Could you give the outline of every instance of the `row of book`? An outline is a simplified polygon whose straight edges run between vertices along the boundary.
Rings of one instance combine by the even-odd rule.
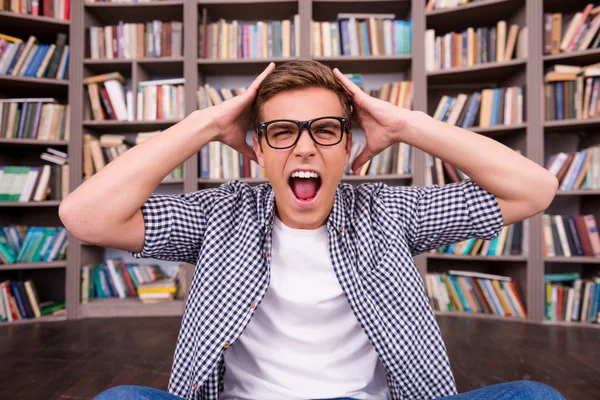
[[[395,14],[342,14],[338,14],[338,21],[311,21],[311,52],[312,56],[336,56],[383,55],[406,55],[412,52],[412,21],[395,20]]]
[[[425,10],[429,11],[441,9],[447,9],[454,8],[459,6],[479,2],[486,0],[428,0]]]
[[[559,64],[555,65],[546,72],[544,76],[544,111],[546,120],[585,119],[592,118],[600,116],[600,103],[598,94],[600,91],[600,63],[590,64],[592,65],[581,66],[561,65]]]
[[[229,179],[252,178],[265,178],[266,176],[264,169],[254,162],[225,144],[214,141],[201,148],[199,160],[199,176],[203,179]]]
[[[48,140],[69,140],[70,134],[70,106],[60,104],[53,98],[10,98],[6,99],[0,99],[0,138],[25,139]]]
[[[0,10],[12,11],[16,13],[37,16],[41,16],[63,20],[70,20],[71,0],[0,0]]]
[[[559,190],[600,189],[600,144],[598,144],[579,151],[569,152],[560,152],[550,155],[546,161],[545,168],[552,172],[556,176],[559,181]]]
[[[521,28],[516,24],[512,24],[508,31],[506,21],[502,20],[497,22],[497,26],[475,28],[470,27],[461,32],[450,32],[437,37],[434,29],[426,29],[425,34],[425,63],[427,71],[434,71],[458,67],[469,66],[490,62],[498,62],[511,60],[516,53],[517,58],[526,58],[526,45],[527,27]]]
[[[125,23],[120,20],[118,25],[100,26],[89,27],[90,55],[91,59],[127,59],[165,57],[181,57],[183,53],[183,23],[176,21],[163,22],[157,19],[143,23]]]
[[[426,291],[433,309],[437,311],[462,311],[472,313],[482,313],[508,317],[527,318],[526,309],[519,295],[516,282],[511,277],[481,273],[473,271],[466,271],[450,270],[447,274],[431,273],[426,274],[425,279]]]
[[[65,227],[51,227],[20,225],[0,226],[0,260],[2,264],[9,264],[29,262],[50,262],[65,259],[67,246],[68,235]]]
[[[599,32],[600,24],[600,6],[594,7],[594,3],[588,3],[583,10],[576,12],[570,17],[559,12],[553,13],[544,13],[543,18],[544,31],[543,36],[543,48],[544,54],[558,54],[562,52],[575,52],[597,48],[600,44],[600,36]]]
[[[411,146],[404,143],[398,143],[387,148],[367,161],[358,172],[357,176],[370,176],[394,174],[409,174],[412,172],[413,152]],[[350,169],[354,160],[366,146],[365,142],[357,141],[353,141],[350,158],[350,160],[345,169],[345,175],[352,175],[355,173]]]
[[[67,36],[63,33],[58,33],[57,38],[54,44],[43,44],[34,36],[30,36],[26,42],[17,37],[0,34],[0,74],[7,74],[12,76],[41,78],[68,79],[69,70],[68,65],[70,51],[70,47],[66,44]]]
[[[523,87],[513,86],[512,87],[492,88],[484,89],[480,92],[474,92],[470,94],[461,93],[457,95],[443,95],[440,100],[432,117],[450,124],[464,128],[481,127],[487,127],[501,125],[510,125],[523,123]]]
[[[528,255],[528,235],[529,223],[527,219],[513,224],[503,226],[499,235],[491,240],[485,240],[477,238],[473,238],[437,248],[432,250],[431,253],[436,254],[469,255],[472,256],[488,256],[490,257],[515,255],[524,256]]]
[[[69,194],[69,168],[68,164],[60,165],[54,165],[46,164],[39,166],[0,166],[0,203],[5,202],[19,202],[23,203],[32,202],[37,202],[47,200],[62,200]]]
[[[292,18],[281,20],[244,21],[238,20],[226,21],[223,17],[213,22],[209,22],[206,8],[203,8],[201,22],[198,28],[198,57],[206,59],[236,59],[282,57],[297,57],[299,53],[299,30],[300,22],[299,15],[295,14]]]
[[[84,180],[88,179],[94,174],[103,168],[112,161],[132,147],[155,135],[159,134],[160,130],[142,133],[125,135],[115,134],[103,134],[98,138],[90,134],[84,134],[83,139],[83,164]],[[179,164],[169,175],[165,177],[164,182],[175,179],[183,179],[183,164]]]
[[[0,322],[11,322],[26,319],[34,319],[49,315],[57,316],[60,315],[65,315],[65,300],[55,300],[40,302],[36,288],[32,280],[18,281],[5,280],[0,285]]]
[[[589,279],[582,279],[579,273],[575,272],[569,273],[556,273],[544,275],[545,283],[545,319],[549,321],[563,321],[587,323],[600,323],[600,275]]]
[[[581,256],[596,257],[600,256],[600,237],[598,231],[598,227],[595,216],[591,214],[579,215],[552,215],[545,212],[542,216],[543,248],[543,255],[548,257],[559,256],[571,257],[572,256]]]
[[[119,259],[107,259],[105,263],[83,265],[81,272],[81,304],[87,304],[91,299],[108,298],[128,298],[137,297],[145,303],[164,301],[170,301],[176,298],[183,298],[185,294],[185,271],[183,266],[179,266],[173,277],[169,277],[158,265],[151,265],[132,263],[127,263]]]
[[[116,72],[88,77],[83,81],[87,88],[89,105],[93,120],[97,121],[108,120],[133,121],[135,117],[139,121],[146,121],[183,119],[185,115],[184,78],[142,81],[138,83],[135,113],[133,102],[133,92],[126,88],[127,83],[124,77]]]

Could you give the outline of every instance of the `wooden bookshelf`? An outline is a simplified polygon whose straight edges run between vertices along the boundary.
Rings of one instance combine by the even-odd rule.
[[[507,126],[475,127],[470,130],[523,150],[528,158],[543,166],[546,135],[552,133],[586,132],[592,133],[600,127],[600,118],[580,121],[543,121],[543,68],[556,63],[582,65],[600,61],[600,50],[544,56],[542,52],[543,13],[545,9],[567,9],[571,6],[558,0],[550,0],[526,2],[522,0],[483,0],[451,9],[425,11],[425,1],[419,0],[260,0],[173,0],[153,3],[87,3],[72,0],[71,21],[39,21],[32,17],[0,12],[0,26],[9,18],[33,29],[42,25],[54,32],[68,32],[71,49],[69,81],[64,81],[0,76],[0,92],[56,94],[71,104],[71,137],[67,143],[32,143],[5,139],[0,141],[0,147],[20,151],[29,151],[36,146],[52,145],[66,147],[70,155],[71,191],[80,185],[82,177],[82,138],[84,133],[135,133],[166,129],[179,121],[91,121],[86,113],[87,101],[82,80],[87,76],[115,71],[121,72],[134,85],[150,76],[184,77],[186,115],[196,110],[196,91],[199,85],[213,80],[245,79],[248,83],[272,61],[279,64],[291,59],[314,59],[348,73],[404,75],[414,83],[413,109],[432,114],[432,109],[445,91],[470,91],[490,87],[516,85],[524,87],[525,123]],[[521,299],[526,305],[528,317],[524,320],[473,313],[435,312],[438,316],[544,323],[544,275],[548,268],[577,268],[579,264],[593,271],[598,271],[597,260],[583,257],[543,257],[541,215],[530,217],[528,256],[460,256],[441,254],[424,254],[414,258],[420,274],[434,271],[475,267],[479,270],[506,273],[519,281]],[[205,6],[212,19],[282,19],[298,13],[302,22],[299,55],[289,58],[267,58],[223,60],[198,58],[197,30]],[[413,20],[412,54],[399,56],[311,57],[310,21],[334,21],[338,12],[394,12],[396,19]],[[462,30],[469,26],[490,26],[501,18],[528,27],[528,58],[429,72],[425,71],[424,33],[426,29],[446,32]],[[101,60],[87,58],[88,27],[116,24],[120,20],[127,22],[143,22],[154,19],[183,21],[183,57]],[[59,267],[50,267],[48,273],[64,271],[68,318],[181,315],[184,303],[142,304],[138,299],[93,299],[87,304],[80,304],[80,270],[84,260],[103,262],[101,247],[83,245],[71,237],[66,261]],[[426,171],[425,154],[415,149],[411,174],[361,177],[345,176],[343,181],[353,183],[383,181],[390,185],[424,185]],[[175,191],[188,192],[221,184],[226,181],[199,178],[197,154],[185,162],[183,179],[162,182],[160,186]],[[558,192],[557,200],[578,209],[599,210],[593,204],[600,191]],[[38,204],[0,204],[0,214],[6,214],[26,210],[56,213],[59,202],[42,202]],[[265,183],[266,179],[241,179],[251,184]],[[582,8],[586,3],[577,0],[572,7]],[[566,326],[581,326],[575,323]]]
[[[46,200],[42,201],[19,202],[13,201],[0,201],[0,207],[4,208],[25,207],[58,207],[60,204],[60,200]]]
[[[66,268],[67,264],[67,260],[58,260],[60,261],[46,262],[34,262],[24,263],[4,264],[0,264],[0,271],[15,270],[40,269],[45,269]]]
[[[459,317],[474,318],[485,319],[494,321],[495,320],[507,321],[514,322],[529,323],[533,322],[525,318],[511,317],[507,316],[503,316],[492,314],[472,312],[456,311],[442,311],[434,310],[434,315],[439,316],[450,316]]]
[[[0,145],[7,146],[67,146],[69,141],[61,140],[49,140],[27,139],[0,138]]]
[[[43,316],[39,318],[35,318],[23,319],[17,321],[9,322],[0,322],[0,328],[18,325],[22,325],[42,323],[53,322],[59,322],[67,320],[67,316],[55,316],[50,315],[46,316]]]
[[[40,27],[57,31],[68,32],[70,23],[68,20],[63,20],[41,16],[36,16],[0,10],[0,26],[4,27],[10,24],[18,23],[21,28],[30,29],[39,29]]]

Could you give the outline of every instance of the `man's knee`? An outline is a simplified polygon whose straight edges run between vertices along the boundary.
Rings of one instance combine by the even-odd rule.
[[[92,399],[95,400],[116,400],[139,399],[146,399],[140,391],[140,387],[132,385],[121,385],[123,386],[118,386],[105,390]]]
[[[548,385],[538,382],[526,380],[522,380],[511,383],[514,385],[513,388],[518,394],[517,399],[524,400],[565,400],[563,395],[555,389]]]

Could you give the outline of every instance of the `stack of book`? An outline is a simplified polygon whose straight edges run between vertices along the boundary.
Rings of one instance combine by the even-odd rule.
[[[121,74],[117,72],[93,76],[84,79],[83,84],[87,86],[88,98],[93,120],[98,121],[108,120],[133,121],[133,98],[131,90],[125,90],[126,80]]]
[[[544,25],[543,48],[544,54],[558,54],[562,52],[574,52],[598,48],[600,45],[600,36],[599,32],[600,24],[600,6],[594,7],[594,4],[588,3],[583,10],[574,13],[568,22],[561,12],[553,13],[544,13]]]
[[[43,153],[41,158],[54,163],[37,166],[0,166],[0,202],[31,202],[49,200],[62,200],[69,194],[69,167],[62,155],[59,156],[51,153],[63,153],[50,148],[50,153]]]
[[[0,10],[10,11],[21,14],[26,14],[36,16],[40,16],[62,20],[70,20],[71,0],[57,0],[47,1],[37,0],[33,1],[15,0],[2,0],[0,3]]]
[[[81,297],[82,304],[87,304],[92,298],[107,298],[111,297],[122,298],[133,298],[138,297],[146,302],[171,300],[183,294],[178,285],[183,284],[183,266],[179,266],[173,277],[167,276],[158,265],[143,265],[132,263],[127,263],[121,260],[107,259],[105,264],[91,264],[82,266]],[[158,291],[167,295],[154,295]],[[141,294],[137,293],[141,288]]]
[[[528,220],[523,220],[503,227],[499,235],[495,238],[491,240],[485,240],[477,238],[473,238],[445,246],[440,247],[431,251],[432,254],[447,254],[458,255],[487,256],[491,257],[517,255],[526,256],[528,253],[528,238],[527,233],[529,228],[529,224]]]
[[[587,323],[600,323],[600,274],[590,279],[582,279],[579,273],[573,272],[571,273],[559,273],[545,274],[545,291],[544,295],[545,313],[546,320],[553,321],[563,321]]]
[[[443,95],[438,104],[433,116],[436,119],[465,128],[478,127],[487,127],[499,125],[504,125],[519,124],[523,122],[523,88],[515,86],[509,87],[483,89],[481,92],[473,92],[471,95],[462,93],[455,96],[449,95]]]
[[[121,21],[116,25],[100,27],[96,26],[89,28],[90,54],[92,59],[130,59],[150,57],[182,57],[182,45],[183,23],[178,21],[166,22],[154,20],[144,23],[125,23]]]
[[[185,115],[185,101],[184,86],[185,80],[182,78],[175,79],[153,80],[139,82],[137,96],[137,121],[144,121],[169,120],[183,119]]]
[[[7,280],[0,283],[0,322],[11,322],[26,319],[40,318],[46,315],[65,315],[65,301],[63,300],[44,302],[40,303],[37,291],[34,284],[31,280],[21,281],[11,281]]]
[[[31,262],[49,262],[65,259],[67,244],[67,232],[65,228],[61,227],[44,227],[20,225],[0,227],[0,261],[4,264],[9,264]]]
[[[198,57],[206,59],[233,59],[256,58],[285,57],[297,57],[299,53],[299,27],[300,22],[298,13],[289,19],[279,20],[241,21],[236,20],[228,21],[221,17],[215,22],[208,22],[207,8],[203,8],[200,26],[198,28]]]
[[[246,87],[232,88],[223,88],[217,89],[213,87],[209,83],[199,86],[196,95],[197,105],[198,109],[202,109],[216,105],[221,103],[226,100],[234,97],[242,93],[246,90]]]
[[[103,134],[98,138],[90,134],[84,134],[83,141],[83,164],[84,180],[88,179],[112,161],[132,147],[157,134],[161,131],[153,131],[143,133],[123,135],[119,134]],[[183,179],[183,165],[181,164],[166,177],[165,181],[171,179]]]
[[[467,4],[481,1],[483,0],[428,0],[425,10],[429,11],[441,9],[446,9],[458,7]]]
[[[507,30],[507,22],[502,20],[497,22],[496,26],[475,28],[471,27],[461,32],[449,32],[441,36],[436,36],[433,28],[425,31],[425,63],[427,71],[434,71],[458,67],[468,67],[489,62],[499,62],[511,60],[516,53],[517,58],[526,58],[526,51],[527,27],[520,28],[515,23]]]
[[[577,190],[600,189],[600,144],[596,144],[579,151],[561,152],[550,155],[545,162],[545,168],[554,174],[559,181],[559,190]]]
[[[6,99],[0,99],[0,138],[15,139],[60,140],[68,140],[70,136],[70,106],[58,104],[54,98],[8,98]]]
[[[586,119],[600,116],[600,103],[598,100],[600,89],[600,63],[590,64],[592,65],[581,66],[561,65],[557,64],[546,71],[544,79],[544,97],[545,119],[550,120],[581,119]]]
[[[362,166],[357,175],[360,176],[368,176],[394,174],[411,174],[412,158],[413,156],[412,147],[403,142],[396,145],[390,146],[380,153],[371,158]],[[350,169],[354,160],[367,145],[359,141],[354,141],[352,145],[350,160],[345,169],[345,175],[352,175],[355,173]]]
[[[200,150],[199,164],[199,172],[200,178],[207,179],[226,179],[255,178],[257,179],[266,177],[265,171],[257,163],[253,162],[242,154],[237,152],[230,147],[220,142],[211,142]]]
[[[0,33],[0,74],[6,74],[14,76],[43,78],[64,79],[68,79],[68,64],[70,49],[66,42],[68,37],[63,33],[58,33],[55,44],[41,44],[35,36],[30,36],[26,42],[19,38],[6,35]]]
[[[600,256],[600,237],[598,231],[598,226],[594,215],[590,214],[580,215],[552,215],[545,212],[542,216],[543,248],[543,255],[548,257],[557,256],[563,256],[567,257],[576,256],[581,256],[596,257]]]
[[[387,56],[412,54],[412,21],[395,20],[395,14],[373,13],[338,13],[336,21],[311,21],[312,36],[311,49],[313,56],[352,56],[385,55]]]
[[[425,284],[428,297],[434,310],[441,311],[462,311],[472,313],[483,313],[509,317],[526,318],[526,310],[517,291],[517,284],[511,277],[480,273],[479,272],[450,270],[447,274],[430,273],[426,274]]]

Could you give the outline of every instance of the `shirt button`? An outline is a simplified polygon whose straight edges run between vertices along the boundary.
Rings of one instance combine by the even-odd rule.
[[[230,343],[229,342],[225,342],[223,346],[226,350],[227,349],[230,347]]]
[[[253,301],[250,306],[251,310],[252,309],[256,308],[257,304],[257,303]]]
[[[269,252],[267,251],[265,251],[264,255],[267,260],[269,256]]]
[[[339,226],[339,228],[338,228],[341,233],[344,229],[344,227],[343,226]]]
[[[192,387],[194,391],[197,390],[198,386],[196,382],[195,381],[192,385]]]

